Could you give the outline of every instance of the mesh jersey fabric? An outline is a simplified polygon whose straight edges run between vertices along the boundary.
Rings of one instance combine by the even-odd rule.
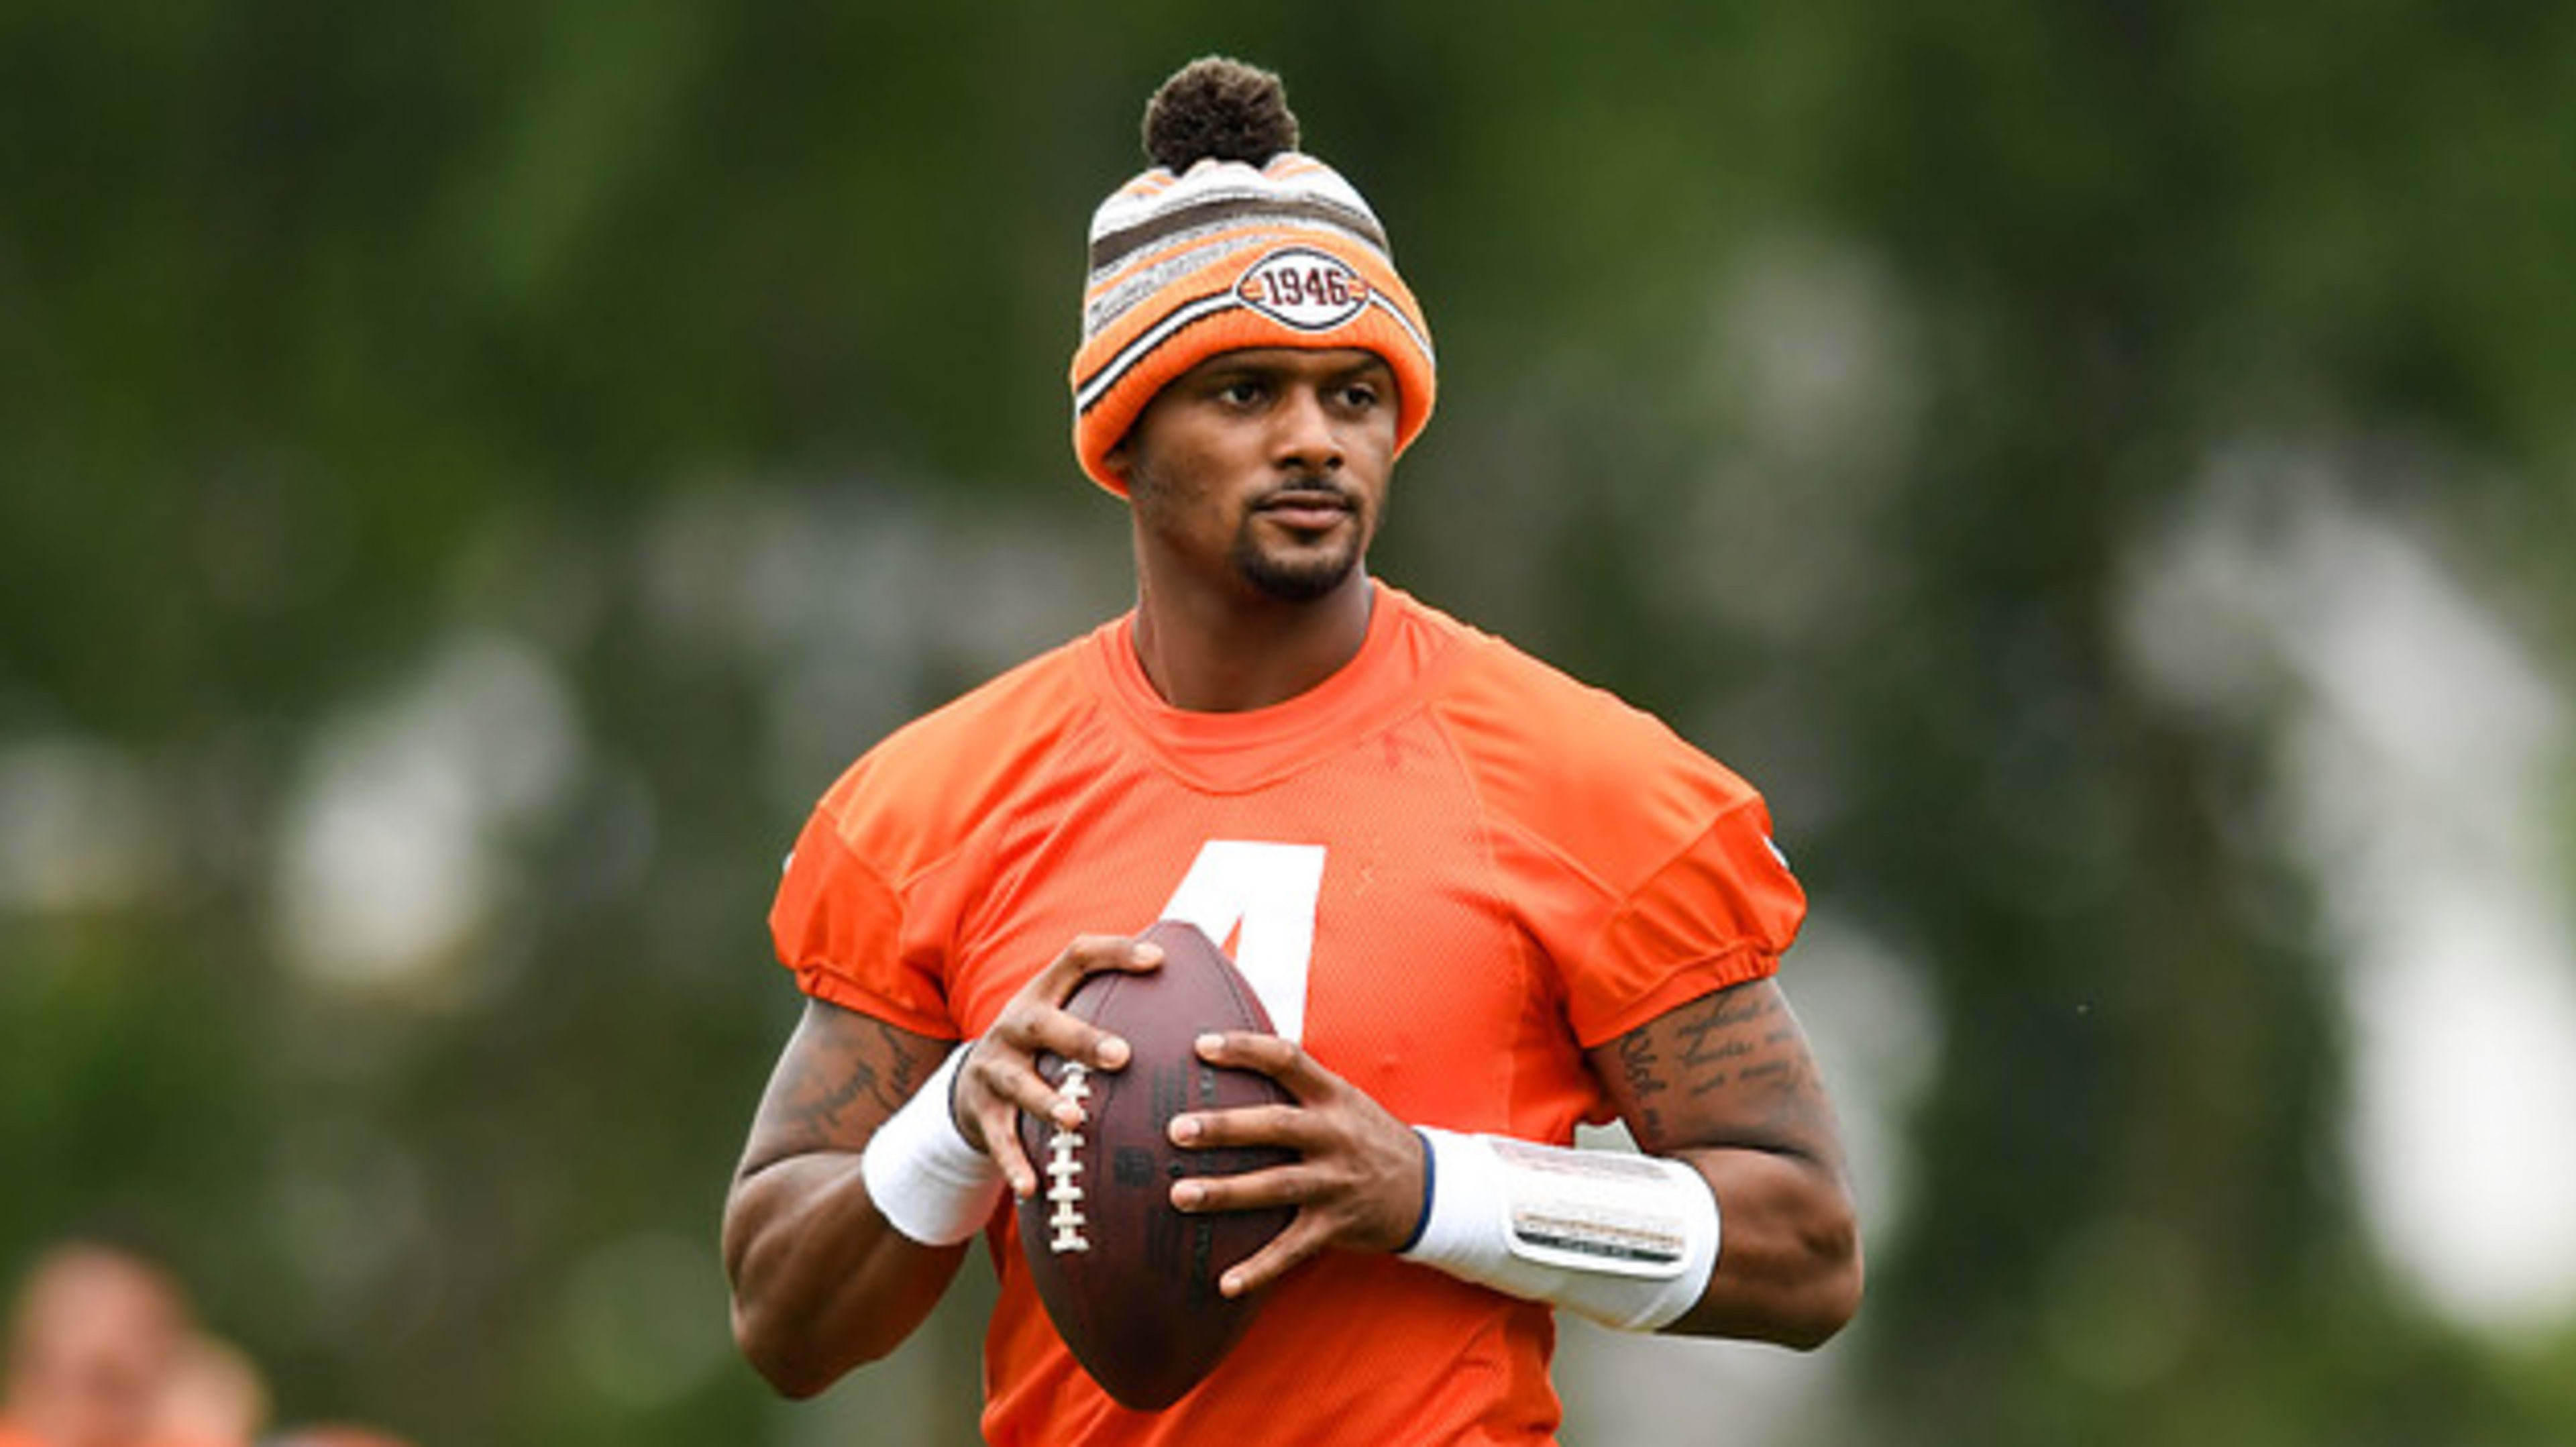
[[[807,993],[929,1037],[972,1038],[1077,933],[1132,932],[1160,917],[1212,841],[1322,853],[1309,910],[1303,1008],[1279,1023],[1321,1062],[1406,1122],[1558,1143],[1610,1111],[1583,1053],[1709,991],[1772,973],[1803,917],[1803,894],[1770,842],[1768,811],[1750,786],[1654,719],[1380,583],[1367,636],[1354,660],[1298,699],[1245,714],[1188,713],[1162,703],[1136,662],[1130,616],[1104,625],[897,731],[830,788],[800,836],[771,916],[778,953]],[[1550,1311],[1387,1256],[1330,1252],[1281,1280],[1239,1346],[1200,1387],[1160,1414],[1122,1409],[1087,1378],[1057,1338],[1021,1265],[1006,1203],[986,1233],[1002,1292],[987,1334],[985,1434],[996,1444],[1534,1443],[1551,1441],[1560,1410],[1546,1373],[1554,1337]],[[1276,917],[1257,909],[1226,944],[1245,960]]]

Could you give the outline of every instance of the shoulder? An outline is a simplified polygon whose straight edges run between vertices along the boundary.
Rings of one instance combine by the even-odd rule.
[[[953,846],[1059,753],[1067,736],[1089,728],[1098,710],[1098,694],[1083,660],[1096,635],[1088,634],[1040,655],[905,725],[867,751],[832,784],[817,806],[816,821],[892,879]]]
[[[1430,706],[1488,812],[1559,853],[1578,857],[1610,874],[1637,877],[1655,868],[1729,812],[1761,803],[1753,786],[1653,715],[1494,636],[1450,620],[1458,645]]]
[[[1510,796],[1535,791],[1541,797],[1647,786],[1664,779],[1731,802],[1752,797],[1751,786],[1656,717],[1609,691],[1587,683],[1493,635],[1443,617],[1457,639],[1452,661],[1431,705],[1474,769]]]

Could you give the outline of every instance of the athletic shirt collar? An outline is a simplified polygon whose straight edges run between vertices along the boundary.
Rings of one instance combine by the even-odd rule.
[[[1450,640],[1433,622],[1435,616],[1399,589],[1376,581],[1368,632],[1354,657],[1313,689],[1276,705],[1242,712],[1203,712],[1177,709],[1162,698],[1147,677],[1134,649],[1134,611],[1095,630],[1088,653],[1092,674],[1115,715],[1176,772],[1202,788],[1229,791],[1254,789],[1345,749],[1408,713],[1423,697],[1421,685]]]

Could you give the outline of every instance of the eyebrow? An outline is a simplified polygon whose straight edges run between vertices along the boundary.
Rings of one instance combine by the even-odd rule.
[[[1208,365],[1200,375],[1207,380],[1242,378],[1274,378],[1294,371],[1303,372],[1294,362],[1284,360],[1228,360]],[[1363,376],[1378,375],[1392,377],[1394,368],[1384,359],[1373,354],[1360,361],[1319,374],[1319,380],[1330,382],[1346,381]]]

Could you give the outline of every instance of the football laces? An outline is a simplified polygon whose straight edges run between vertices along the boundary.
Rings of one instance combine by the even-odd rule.
[[[1048,1244],[1052,1254],[1090,1251],[1090,1243],[1083,1233],[1088,1223],[1082,1209],[1085,1192],[1079,1180],[1085,1169],[1077,1154],[1086,1141],[1080,1131],[1059,1125],[1050,1135],[1047,1146],[1049,1159],[1044,1169],[1050,1180],[1047,1198],[1054,1208],[1047,1222],[1053,1233]],[[1059,1091],[1067,1098],[1081,1104],[1090,1097],[1086,1066],[1068,1061]]]

